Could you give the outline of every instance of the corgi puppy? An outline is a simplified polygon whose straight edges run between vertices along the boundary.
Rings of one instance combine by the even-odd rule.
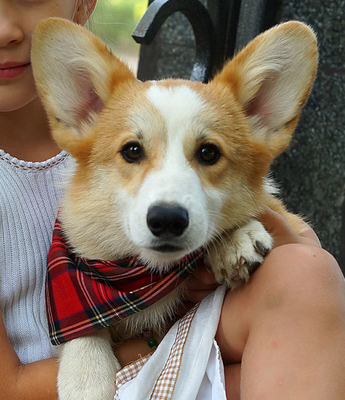
[[[305,224],[298,216],[288,213],[280,201],[274,196],[275,188],[268,176],[270,164],[288,145],[312,86],[317,68],[317,43],[313,30],[299,22],[283,23],[259,35],[238,54],[207,84],[171,79],[155,82],[140,82],[127,67],[97,38],[83,28],[65,20],[53,18],[40,22],[33,35],[32,64],[38,91],[47,113],[54,138],[60,147],[70,153],[74,161],[73,172],[68,180],[61,208],[60,220],[69,242],[76,254],[89,259],[113,260],[136,254],[151,270],[167,271],[172,263],[201,247],[206,249],[205,261],[212,269],[217,280],[233,287],[238,282],[247,281],[251,273],[272,247],[272,237],[255,218],[267,206],[283,215],[298,234],[303,232]],[[140,332],[142,325],[155,329],[166,321],[167,316],[183,294],[183,284],[156,304],[127,318],[121,323],[93,334],[72,340],[61,346],[58,390],[60,400],[111,400],[114,396],[114,375],[121,367],[113,354],[109,329],[113,340]]]

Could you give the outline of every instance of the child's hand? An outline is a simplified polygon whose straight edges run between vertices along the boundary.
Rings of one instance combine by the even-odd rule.
[[[289,225],[287,221],[279,214],[271,209],[266,207],[264,212],[257,218],[264,226],[269,233],[273,236],[274,240],[274,247],[281,246],[285,244],[291,244],[296,243],[312,245],[316,246],[321,247],[320,241],[315,233],[311,227],[306,223],[306,231],[302,235],[298,235]]]
[[[200,302],[206,296],[214,291],[219,285],[216,281],[214,275],[205,265],[201,260],[193,273],[188,279],[187,284],[187,290],[184,297],[184,301],[182,305],[177,309],[177,315],[183,315],[196,304]]]
[[[199,262],[197,267],[190,278],[188,280],[187,284],[188,292],[188,296],[186,296],[186,300],[194,303],[198,303],[205,297],[216,289],[220,285],[216,281],[213,273],[207,268],[203,262]]]

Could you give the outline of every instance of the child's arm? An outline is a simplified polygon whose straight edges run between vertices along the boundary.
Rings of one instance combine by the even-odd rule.
[[[20,361],[9,341],[5,328],[1,313],[0,316],[0,398],[3,400],[57,400],[56,384],[58,365],[55,359],[52,358],[24,365]]]

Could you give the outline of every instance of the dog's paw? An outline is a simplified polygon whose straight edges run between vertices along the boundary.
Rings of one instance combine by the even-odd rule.
[[[120,369],[120,365],[114,355],[109,341],[97,334],[75,339],[63,345],[59,360],[58,385],[58,390],[59,400],[113,400],[115,393],[115,374]]]
[[[219,283],[225,283],[232,288],[239,286],[240,284],[249,280],[250,276],[262,263],[266,254],[272,249],[273,244],[273,240],[271,236],[259,221],[253,220],[246,225],[234,231],[229,234],[225,235],[211,246],[206,261],[211,267],[215,275],[216,279]]]

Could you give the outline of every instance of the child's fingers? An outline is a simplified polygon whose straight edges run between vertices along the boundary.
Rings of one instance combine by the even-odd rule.
[[[266,206],[264,212],[257,218],[265,227],[267,231],[271,233],[275,241],[274,245],[277,247],[285,244],[294,243],[302,243],[320,246],[320,242],[317,236],[311,227],[305,222],[305,230],[302,235],[298,235],[290,226],[286,220],[278,213],[267,207]]]
[[[311,244],[317,245],[318,247],[322,247],[319,239],[314,230],[308,225],[307,224],[307,228],[300,236],[311,241]]]
[[[209,294],[213,292],[219,285],[216,281],[213,272],[207,269],[203,262],[199,261],[197,267],[193,273],[188,279],[187,284],[187,290],[185,296],[185,300],[195,304],[201,301],[205,297]]]
[[[213,286],[216,284],[216,280],[213,272],[208,268],[206,266],[203,261],[204,260],[199,260],[198,263],[197,267],[193,273],[193,278],[195,282],[199,284],[201,283],[205,285],[208,285]]]
[[[278,213],[274,211],[267,207],[266,206],[264,212],[258,217],[259,221],[263,224],[267,231],[273,236],[274,240],[274,246],[277,247],[286,244],[291,243],[295,243],[299,241],[299,237],[296,232],[292,230],[285,219]]]

